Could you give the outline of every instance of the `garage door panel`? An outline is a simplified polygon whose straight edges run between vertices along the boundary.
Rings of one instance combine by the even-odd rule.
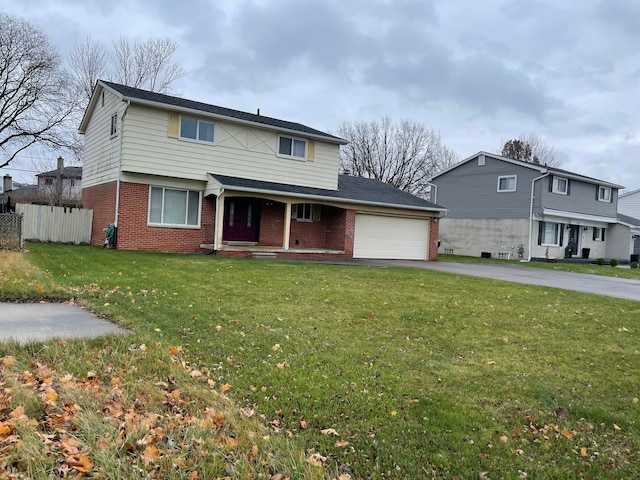
[[[363,214],[356,214],[354,249],[354,258],[405,259],[427,260],[428,220],[412,219]]]

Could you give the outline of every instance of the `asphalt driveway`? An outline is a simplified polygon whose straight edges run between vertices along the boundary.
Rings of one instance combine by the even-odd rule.
[[[14,340],[22,344],[32,341],[44,341],[54,337],[67,338],[87,338],[110,334],[125,334],[127,331],[110,322],[99,318],[78,306],[70,304],[44,303],[0,303],[0,341]]]
[[[396,266],[428,269],[463,275],[467,275],[524,284],[536,285],[595,294],[630,300],[640,301],[640,280],[635,280],[606,276],[574,273],[561,271],[543,269],[512,264],[504,265],[485,263],[465,263],[389,260],[352,260],[353,264],[383,267]]]

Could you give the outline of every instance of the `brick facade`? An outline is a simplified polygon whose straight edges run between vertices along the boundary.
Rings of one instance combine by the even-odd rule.
[[[430,221],[429,231],[429,235],[428,248],[429,248],[428,255],[428,261],[436,261],[437,259],[438,248],[439,228],[439,218],[432,218]]]
[[[91,245],[102,245],[104,241],[104,233],[103,229],[115,221],[115,217],[116,181],[82,189],[82,200],[83,208],[93,210],[93,217],[91,237]]]
[[[202,252],[200,244],[212,244],[215,225],[215,200],[214,196],[204,197],[202,201],[201,224],[200,228],[183,228],[155,226],[148,225],[149,185],[122,181],[120,189],[120,205],[117,249],[188,253]],[[322,206],[320,221],[300,222],[292,218],[289,248],[342,250],[345,254],[317,254],[322,257],[353,258],[356,210]],[[103,229],[115,220],[116,181],[83,189],[82,203],[94,212],[91,244],[100,246],[104,239]],[[285,204],[273,201],[263,201],[260,212],[259,246],[282,247],[284,232]],[[437,261],[439,220],[431,219],[430,230],[428,260]],[[285,258],[311,255],[292,252],[279,252],[277,256]],[[220,252],[224,255],[247,256],[252,252]]]

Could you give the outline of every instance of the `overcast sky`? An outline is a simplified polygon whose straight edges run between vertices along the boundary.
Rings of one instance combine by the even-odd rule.
[[[325,131],[335,131],[342,121],[377,120],[386,115],[394,120],[411,119],[439,132],[444,143],[465,158],[480,150],[495,152],[504,140],[533,132],[554,148],[563,168],[635,189],[640,187],[640,98],[638,91],[640,72],[640,0],[335,0],[40,0],[0,0],[0,11],[23,17],[42,28],[64,58],[75,43],[88,35],[107,44],[122,36],[141,39],[166,35],[180,45],[176,58],[190,73],[175,84],[175,92],[186,98],[247,111],[297,122]],[[17,179],[25,172],[9,171]]]

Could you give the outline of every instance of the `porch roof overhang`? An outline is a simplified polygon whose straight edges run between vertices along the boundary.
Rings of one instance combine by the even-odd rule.
[[[596,226],[600,227],[606,224],[617,223],[617,217],[612,217],[578,213],[544,208],[541,214],[534,215],[534,219],[540,219],[549,221],[553,221],[572,224],[576,224],[588,226]]]
[[[630,230],[631,234],[636,236],[640,235],[640,219],[639,219],[622,214],[618,214],[618,223],[622,225],[627,226]]]
[[[210,179],[205,189],[205,195],[214,195],[218,196],[224,191],[244,192],[250,194],[261,194],[283,196],[298,198],[310,203],[317,202],[337,202],[356,206],[361,205],[397,208],[412,210],[444,213],[446,209],[438,205],[407,193],[392,186],[376,180],[343,175],[339,176],[338,189],[334,190],[287,184],[220,175],[209,172]]]

